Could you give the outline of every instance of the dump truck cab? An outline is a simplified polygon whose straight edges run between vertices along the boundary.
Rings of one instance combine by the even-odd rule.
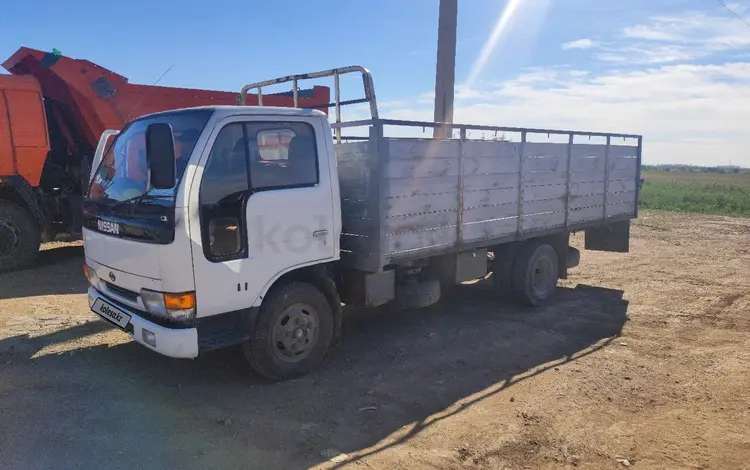
[[[87,60],[67,57],[56,51],[48,52],[22,47],[1,64],[13,75],[0,75],[0,272],[18,269],[33,263],[41,242],[55,239],[74,240],[81,235],[81,203],[89,184],[95,156],[100,154],[107,142],[102,136],[122,128],[130,119],[150,113],[201,105],[233,105],[238,103],[239,93],[132,84],[125,77]],[[326,87],[317,86],[310,89],[297,89],[294,94],[273,94],[262,97],[250,96],[250,106],[264,100],[266,106],[290,106],[296,102],[312,108],[321,107],[326,111],[330,93]]]

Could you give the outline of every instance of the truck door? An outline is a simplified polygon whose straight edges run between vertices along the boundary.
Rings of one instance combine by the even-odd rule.
[[[191,234],[196,226],[192,219],[197,212],[200,236],[192,235],[198,315],[203,316],[243,309],[259,304],[259,297],[265,286],[284,272],[297,267],[333,259],[337,252],[338,241],[334,238],[334,209],[331,179],[327,155],[326,135],[318,119],[284,117],[282,122],[278,116],[268,120],[234,118],[224,121],[214,129],[208,145],[208,157],[201,162],[202,172],[193,182],[193,191],[198,188],[197,211],[191,209]],[[191,204],[197,199],[191,195]]]

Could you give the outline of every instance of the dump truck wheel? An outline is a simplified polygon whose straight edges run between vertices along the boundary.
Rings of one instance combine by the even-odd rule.
[[[395,285],[395,297],[396,307],[400,309],[412,309],[428,307],[438,302],[441,296],[441,286],[439,280],[435,279],[423,279],[419,280],[416,279],[412,280],[406,280]]]
[[[558,277],[558,268],[559,260],[556,252],[552,246],[538,241],[531,241],[524,244],[517,253],[513,268],[513,290],[517,297],[524,303],[531,306],[539,306],[555,294]]]
[[[243,352],[253,371],[266,378],[273,380],[285,380],[307,374],[316,368],[323,362],[331,344],[334,328],[333,310],[325,295],[311,284],[294,281],[274,289],[267,295],[260,308],[255,328],[251,334],[251,338],[242,345]]]
[[[0,201],[0,272],[15,270],[27,266],[36,258],[41,241],[41,231],[29,213],[20,206],[14,203],[6,201]]]

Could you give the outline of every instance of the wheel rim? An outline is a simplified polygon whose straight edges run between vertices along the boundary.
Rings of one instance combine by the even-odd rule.
[[[287,362],[299,362],[308,356],[318,340],[319,318],[317,311],[307,304],[297,303],[286,308],[278,317],[273,327],[272,336],[273,345],[276,356],[280,359]]]
[[[556,275],[552,261],[549,258],[543,257],[538,259],[534,267],[533,276],[532,280],[534,293],[536,296],[543,297],[547,296],[556,286]]]
[[[20,244],[20,230],[9,221],[0,219],[0,259],[8,258],[17,250]]]

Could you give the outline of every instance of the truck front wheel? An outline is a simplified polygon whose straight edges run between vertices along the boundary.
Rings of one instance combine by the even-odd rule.
[[[16,270],[28,265],[36,258],[41,242],[41,231],[29,213],[20,206],[14,203],[6,201],[0,201],[0,272]]]
[[[285,380],[304,375],[321,365],[331,344],[334,327],[333,311],[325,295],[311,284],[295,281],[271,290],[261,305],[255,328],[249,340],[242,345],[244,355],[253,370],[260,375],[271,380]]]
[[[552,246],[538,241],[529,241],[523,245],[517,254],[513,267],[512,287],[515,294],[521,301],[531,306],[539,306],[555,294],[557,285],[559,260],[556,252]]]

